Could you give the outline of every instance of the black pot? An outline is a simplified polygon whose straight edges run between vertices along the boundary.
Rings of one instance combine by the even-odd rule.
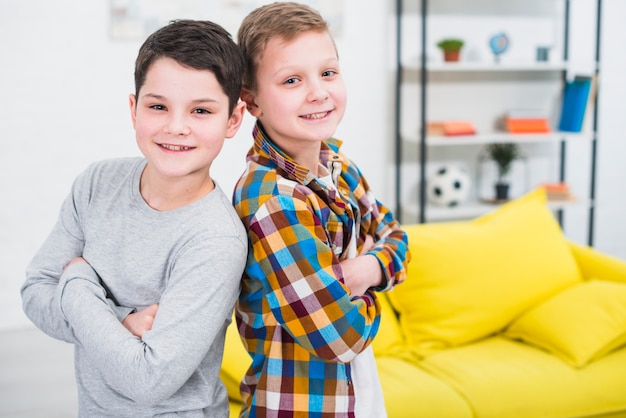
[[[508,200],[509,198],[509,186],[511,186],[507,183],[495,183],[496,200]]]

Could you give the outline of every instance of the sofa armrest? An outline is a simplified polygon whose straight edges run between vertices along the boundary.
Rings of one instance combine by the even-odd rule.
[[[571,250],[576,260],[584,279],[587,280],[594,278],[603,280],[621,282],[626,283],[626,262],[617,258],[600,252],[591,247],[582,245],[568,241]]]

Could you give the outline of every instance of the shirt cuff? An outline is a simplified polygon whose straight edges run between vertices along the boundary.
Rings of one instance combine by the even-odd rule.
[[[89,264],[81,262],[82,263],[75,263],[66,268],[60,278],[57,288],[57,299],[59,307],[64,319],[69,322],[64,309],[65,304],[74,300],[80,298],[80,292],[75,292],[70,289],[81,283],[88,285],[93,294],[101,292],[103,300],[107,295],[100,283],[98,275]]]
[[[123,322],[126,317],[130,314],[136,312],[135,308],[120,306],[116,305],[112,299],[108,298],[107,299],[107,303],[110,308],[114,313],[119,321]]]
[[[373,291],[378,292],[382,292],[390,290],[392,286],[391,285],[392,281],[386,276],[386,271],[387,271],[380,258],[378,257],[379,251],[374,250],[367,253],[374,256],[378,262],[380,267],[382,276],[380,285],[374,287],[370,287]]]

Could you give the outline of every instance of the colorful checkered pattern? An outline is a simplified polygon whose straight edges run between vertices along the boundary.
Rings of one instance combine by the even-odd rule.
[[[377,244],[369,253],[376,256],[387,280],[377,291],[389,290],[404,280],[409,257],[406,234],[401,230],[389,211],[373,197],[365,180],[356,166],[339,152],[340,141],[332,138],[321,145],[320,164],[328,167],[337,189],[328,188],[307,169],[298,165],[272,144],[258,122],[253,132],[254,144],[247,156],[248,167],[234,190],[234,204],[249,233],[250,248],[240,296],[237,306],[237,321],[240,333],[253,362],[241,385],[244,404],[243,417],[353,417],[355,399],[351,381],[350,360],[370,344],[377,332],[380,320],[380,306],[373,288],[362,296],[351,296],[343,281],[340,261],[345,259],[352,229],[360,232],[357,242],[360,249],[366,235],[373,235]]]

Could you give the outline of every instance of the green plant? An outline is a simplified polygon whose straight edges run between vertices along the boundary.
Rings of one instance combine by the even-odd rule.
[[[498,168],[498,183],[505,183],[505,176],[510,172],[513,161],[521,157],[520,151],[518,145],[514,143],[493,143],[487,145],[487,151],[491,159],[494,160]]]
[[[460,39],[451,38],[447,38],[442,40],[437,43],[437,46],[444,51],[458,51],[463,47],[464,43],[464,41]]]

